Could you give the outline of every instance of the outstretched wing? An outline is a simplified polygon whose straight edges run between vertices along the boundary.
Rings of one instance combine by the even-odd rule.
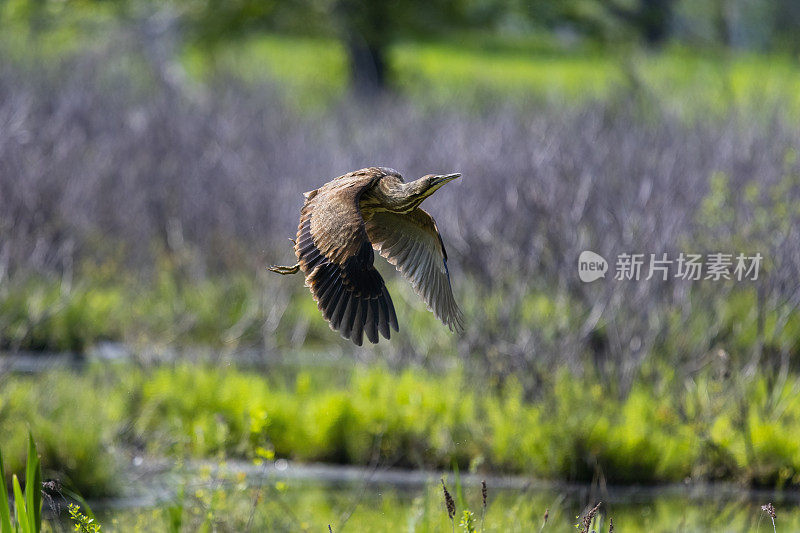
[[[419,207],[407,214],[402,215],[389,212],[377,212],[366,222],[366,231],[375,248],[408,279],[417,293],[421,296],[435,316],[452,330],[463,331],[463,316],[454,299],[450,282],[446,251],[434,219],[426,212]]]
[[[374,254],[366,233],[363,219],[358,204],[361,193],[381,177],[372,173],[354,174],[329,183],[317,190],[307,194],[305,204],[302,209],[295,250],[309,287],[324,317],[333,329],[360,346],[363,333],[373,343],[377,343],[379,332],[385,339],[390,339],[390,327],[398,331],[397,319],[393,304],[383,280],[373,265]]]

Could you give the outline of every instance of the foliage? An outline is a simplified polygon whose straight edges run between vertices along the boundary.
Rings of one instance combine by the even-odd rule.
[[[622,101],[634,101],[645,96],[644,105],[659,107],[688,121],[726,116],[736,108],[761,113],[765,100],[794,116],[800,109],[792,97],[800,88],[800,81],[792,57],[780,54],[759,55],[752,53],[723,54],[672,45],[658,52],[645,53],[639,50],[605,50],[589,47],[565,51],[545,39],[493,39],[484,35],[466,34],[444,39],[402,40],[388,48],[389,72],[395,91],[422,107],[447,105],[468,110],[494,108],[500,103],[548,105],[559,108],[613,100],[616,94]],[[335,105],[347,92],[347,61],[345,49],[333,39],[261,34],[219,48],[211,61],[203,49],[188,46],[182,58],[190,75],[203,79],[221,71],[236,78],[273,85],[292,105],[306,113]]]
[[[112,492],[121,475],[115,467],[121,450],[138,445],[149,455],[179,458],[237,457],[269,462],[277,458],[367,465],[377,457],[394,466],[441,468],[479,464],[489,471],[511,472],[547,478],[587,482],[599,476],[611,483],[656,482],[727,479],[758,486],[794,486],[800,484],[800,459],[793,444],[800,434],[800,402],[794,392],[800,387],[800,379],[792,375],[775,382],[767,378],[730,378],[711,369],[689,380],[649,385],[639,382],[624,400],[617,399],[592,377],[579,378],[563,370],[542,383],[535,398],[526,397],[517,380],[511,379],[501,386],[454,371],[440,376],[413,369],[397,373],[376,368],[334,372],[331,368],[291,372],[274,369],[266,375],[251,371],[184,363],[138,372],[128,364],[112,367],[94,365],[85,373],[54,371],[38,377],[14,377],[0,392],[0,429],[5,436],[18,434],[18,420],[25,420],[39,437],[46,468],[80,492],[94,495]],[[1,444],[12,466],[19,465],[19,442],[6,437]],[[73,413],[57,415],[43,402],[25,402],[46,395]],[[72,391],[71,404],[58,398],[62,390]],[[67,426],[53,421],[71,419]]]
[[[6,486],[6,480],[4,472],[2,451],[0,454],[0,533],[39,533],[41,529],[42,519],[41,515],[42,501],[41,489],[42,481],[40,461],[32,435],[28,434],[25,476],[25,489],[23,494],[17,475],[13,474],[12,479],[14,502],[14,509],[13,522],[10,514],[9,499]]]
[[[99,533],[101,530],[101,525],[95,521],[95,519],[83,514],[79,505],[70,503],[68,506],[68,511],[74,523],[74,531],[78,533]]]
[[[475,533],[476,529],[475,517],[473,512],[467,509],[462,512],[462,514],[459,525],[465,533]]]
[[[68,487],[75,488],[80,493],[90,497],[114,493],[117,489],[118,458],[111,453],[112,442],[124,423],[126,402],[124,382],[107,382],[101,386],[97,375],[79,380],[70,379],[67,375],[50,374],[36,379],[33,387],[29,379],[5,379],[0,397],[0,427],[2,431],[0,442],[10,471],[20,470],[25,464],[25,441],[23,437],[30,427],[38,438],[42,464]]]

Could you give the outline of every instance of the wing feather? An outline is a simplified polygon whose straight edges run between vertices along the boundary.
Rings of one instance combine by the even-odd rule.
[[[435,316],[452,330],[463,331],[463,315],[455,301],[450,282],[446,252],[434,220],[429,214],[420,208],[415,208],[411,213],[402,215],[388,212],[375,212],[366,223],[366,232],[374,247],[384,257],[411,283],[415,291],[426,303]]]
[[[388,340],[391,328],[399,331],[392,301],[383,280],[373,265],[374,257],[373,250],[366,233],[365,224],[358,204],[360,195],[383,175],[377,169],[366,169],[339,178],[306,195],[296,239],[295,251],[309,287],[324,317],[333,329],[360,346],[365,332],[369,342],[378,342],[378,332]]]

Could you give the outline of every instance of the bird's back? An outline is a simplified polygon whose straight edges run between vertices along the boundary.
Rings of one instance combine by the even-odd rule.
[[[353,248],[358,242],[353,238],[362,234],[364,222],[358,206],[360,196],[386,174],[380,167],[369,167],[340,176],[326,183],[321,187],[306,194],[306,199],[301,212],[301,219],[298,228],[298,243],[303,239],[304,225],[321,252],[334,260],[358,252]],[[296,251],[300,259],[300,251],[299,246]]]

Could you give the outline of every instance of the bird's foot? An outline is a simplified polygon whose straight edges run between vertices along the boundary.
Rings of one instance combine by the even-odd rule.
[[[282,266],[274,265],[268,268],[269,271],[277,273],[283,275],[294,274],[298,272],[300,268],[300,262],[292,266]]]

